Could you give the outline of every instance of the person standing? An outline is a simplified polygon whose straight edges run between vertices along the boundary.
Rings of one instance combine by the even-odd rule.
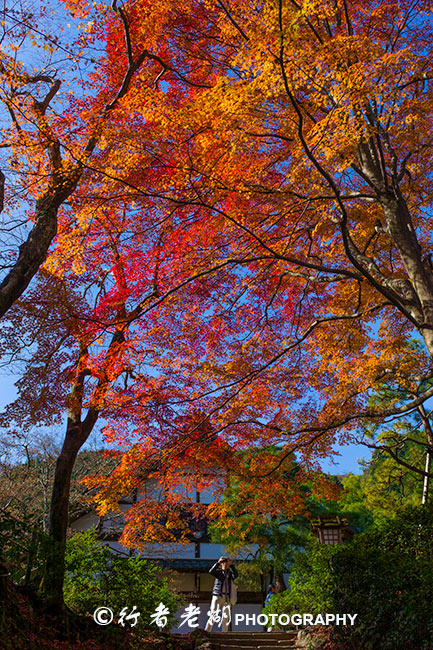
[[[229,624],[231,620],[231,607],[236,601],[236,586],[234,582],[238,575],[236,568],[229,558],[223,556],[212,566],[209,572],[215,579],[212,594],[212,598],[208,620],[205,628],[206,632],[211,632],[215,622],[221,621],[222,625],[222,632],[227,632]]]
[[[278,587],[276,583],[274,582],[270,584],[269,589],[264,602],[264,606],[266,607],[269,603],[272,595],[275,594],[279,593]]]

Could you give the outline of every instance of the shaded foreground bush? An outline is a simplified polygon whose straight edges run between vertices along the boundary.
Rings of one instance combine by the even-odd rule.
[[[47,613],[42,600],[26,589],[15,585],[4,578],[3,571],[4,567],[0,565],[2,576],[0,580],[0,650],[167,650],[191,650],[193,644],[185,638],[185,643],[155,632],[144,631],[138,633],[115,626],[99,627],[92,618],[69,613],[62,618]]]
[[[433,644],[433,508],[407,507],[398,512],[394,517],[373,530],[355,537],[352,543],[333,546],[323,546],[313,542],[309,551],[296,555],[295,564],[290,580],[290,589],[272,598],[265,613],[342,613],[358,614],[355,626],[349,627],[335,626],[331,635],[332,641],[324,645],[328,648],[356,648],[367,650],[432,650]]]
[[[137,557],[123,557],[114,553],[106,546],[98,542],[96,532],[92,530],[83,533],[78,533],[68,540],[65,558],[65,572],[64,594],[65,602],[75,613],[92,614],[99,606],[108,606],[117,618],[124,607],[130,614],[135,606],[135,612],[141,612],[133,629],[152,628],[157,630],[156,625],[151,623],[151,615],[159,604],[163,603],[171,613],[167,617],[166,630],[170,628],[181,599],[169,589],[168,581],[159,568]],[[126,627],[131,624],[126,622]]]
[[[43,595],[38,595],[38,587],[42,574],[46,549],[45,536],[40,530],[28,526],[3,512],[0,518],[0,650],[148,650],[192,650],[193,642],[187,638],[183,640],[149,629],[148,618],[149,611],[162,601],[173,613],[177,608],[178,598],[168,588],[167,580],[162,577],[159,569],[136,558],[121,558],[97,542],[94,531],[77,535],[68,542],[65,593],[67,608],[62,616],[47,610]],[[134,629],[127,621],[123,628],[117,624],[120,603],[131,611],[133,604],[141,614]],[[92,615],[95,609],[102,604],[109,606],[116,615],[112,624],[105,626],[96,625]]]

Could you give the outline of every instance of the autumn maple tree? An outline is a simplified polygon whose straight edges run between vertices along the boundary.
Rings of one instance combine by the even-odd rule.
[[[155,352],[143,346],[143,329],[150,326],[146,319],[162,298],[158,295],[157,284],[166,280],[158,238],[149,226],[148,215],[140,222],[138,214],[134,213],[132,221],[125,216],[122,199],[119,207],[114,199],[108,212],[105,200],[102,209],[94,208],[92,223],[82,246],[86,266],[77,274],[77,256],[68,257],[60,246],[57,251],[62,259],[62,268],[58,267],[55,254],[51,257],[50,264],[56,272],[41,271],[38,281],[10,311],[13,324],[2,328],[10,354],[20,357],[22,375],[17,384],[19,394],[16,400],[7,406],[2,416],[2,425],[19,438],[41,425],[58,426],[66,419],[64,439],[57,460],[53,480],[48,527],[52,548],[47,560],[43,588],[52,604],[62,605],[63,564],[70,496],[71,476],[77,455],[101,416],[117,418],[122,414],[125,436],[128,432],[126,413],[133,415],[136,399],[153,401],[163,389],[164,378],[153,377],[147,368]],[[123,433],[118,429],[116,439],[119,444]],[[148,267],[146,274],[141,265],[145,260]],[[166,246],[165,257],[170,255]]]
[[[0,209],[4,215],[2,226],[2,263],[3,275],[0,286],[0,316],[4,315],[25,290],[45,260],[57,231],[59,211],[68,212],[67,202],[80,183],[83,173],[99,145],[103,128],[109,122],[118,103],[128,92],[131,80],[146,58],[145,51],[132,55],[129,27],[122,9],[114,1],[111,8],[83,3],[77,5],[67,2],[52,6],[37,5],[30,7],[17,3],[13,9],[4,9],[1,27],[1,58],[0,62],[2,119],[1,148],[5,150],[0,177]],[[101,85],[104,74],[104,61],[95,53],[94,38],[89,32],[95,12],[106,20],[120,21],[127,60],[123,73],[113,86]],[[61,32],[70,31],[69,17],[78,31],[78,37],[66,38]],[[89,75],[87,85],[79,81],[85,67]]]
[[[158,310],[159,324],[145,335],[146,346],[164,339],[164,353],[154,361],[160,374],[168,373],[171,388],[159,396],[158,414],[166,436],[178,416],[198,406],[221,440],[239,449],[254,445],[278,444],[281,454],[255,470],[257,481],[265,480],[293,453],[309,464],[333,453],[334,441],[352,441],[360,423],[402,416],[423,404],[433,393],[428,380],[431,374],[433,285],[430,240],[432,85],[430,75],[432,18],[430,2],[279,2],[256,5],[234,2],[191,2],[153,7],[136,3],[128,7],[138,40],[151,32],[156,77],[154,90],[130,98],[119,118],[126,126],[141,117],[153,132],[143,145],[143,130],[131,132],[116,150],[103,152],[116,177],[136,198],[153,196],[182,218],[169,229],[201,270],[200,282],[184,287],[183,296],[170,311]],[[395,396],[385,403],[371,404],[370,397],[386,382]],[[183,454],[179,441],[165,457],[165,467]],[[200,422],[183,435],[185,448]],[[118,170],[119,161],[127,156],[130,164],[123,172]],[[423,444],[427,449],[433,442],[427,426]],[[152,165],[143,173],[143,148]],[[415,349],[410,341],[414,335],[423,344]]]
[[[160,69],[169,88],[145,102],[131,101],[131,107],[151,121],[155,138],[165,138],[165,152],[157,139],[158,164],[165,181],[159,192],[191,215],[178,236],[190,237],[207,268],[211,259],[225,266],[204,283],[195,308],[188,305],[173,317],[173,345],[185,352],[179,341],[195,341],[195,380],[212,386],[224,396],[213,400],[213,409],[225,426],[250,405],[256,411],[258,431],[266,428],[257,415],[265,408],[274,411],[268,425],[281,428],[277,435],[293,440],[299,427],[303,436],[348,425],[363,416],[397,415],[423,402],[433,391],[421,388],[430,371],[431,341],[431,267],[429,259],[430,126],[431,84],[428,74],[431,19],[429,3],[277,3],[269,2],[260,8],[216,3],[203,18],[201,2],[180,8],[167,5],[161,21],[169,63]],[[370,390],[388,374],[414,396],[408,403],[375,411],[365,407]],[[417,331],[425,343],[423,351],[408,348],[408,337]],[[278,402],[290,404],[290,431],[283,404],[276,415],[276,391],[281,391]],[[141,30],[156,17],[151,12],[139,21]]]
[[[71,207],[58,212],[58,234],[34,302],[49,314],[49,292],[61,286],[63,310],[57,321],[67,324],[74,371],[64,374],[68,423],[64,460],[68,468],[59,480],[58,541],[63,543],[67,510],[67,475],[80,445],[101,414],[105,415],[107,440],[130,447],[100,496],[103,507],[113,506],[119,493],[143,486],[148,477],[160,475],[172,486],[182,476],[208,483],[219,473],[238,472],[265,485],[271,499],[273,477],[295,453],[305,472],[317,470],[317,461],[332,454],[334,443],[352,440],[360,422],[403,416],[433,395],[430,379],[433,348],[433,276],[430,246],[432,84],[429,71],[432,54],[432,10],[430,2],[266,0],[258,4],[224,0],[151,3],[139,0],[121,5],[114,1],[112,15],[96,6],[86,27],[90,45],[103,44],[104,56],[87,75],[93,91],[83,101],[79,96],[42,128],[42,170],[54,170],[56,143],[75,181],[68,184]],[[156,520],[158,514],[146,500],[131,510],[131,526],[124,534],[134,544],[143,518]],[[279,450],[246,472],[234,452],[273,445]],[[368,400],[386,382],[397,397],[378,406]],[[24,156],[22,130],[14,129],[19,155]],[[39,103],[26,93],[21,101],[37,112]],[[56,136],[66,121],[71,142]],[[69,1],[68,8],[78,13],[81,3]],[[409,343],[414,335],[423,343],[417,348]]]
[[[22,426],[58,417],[60,402],[67,411],[67,426],[65,440],[57,461],[49,522],[49,533],[56,546],[47,561],[45,588],[51,598],[61,603],[62,565],[67,522],[70,479],[76,455],[94,427],[108,390],[125,369],[118,360],[124,353],[125,332],[144,309],[149,295],[142,292],[152,281],[144,273],[134,295],[127,290],[116,237],[127,236],[125,222],[108,229],[97,220],[96,229],[90,232],[89,221],[97,207],[85,201],[78,207],[80,199],[74,197],[100,148],[109,146],[109,137],[120,137],[118,129],[108,133],[119,103],[128,95],[134,78],[149,55],[145,49],[136,47],[132,37],[128,17],[115,0],[111,6],[68,2],[56,6],[27,8],[22,5],[3,12],[1,73],[2,77],[2,103],[10,122],[3,128],[4,170],[1,176],[5,272],[0,289],[0,315],[9,314],[5,324],[6,338],[11,347],[27,326],[25,343],[33,353],[19,390],[31,389],[6,412]],[[24,304],[16,303],[45,260],[56,232],[60,236],[55,257],[51,257],[44,275]],[[118,31],[119,64],[115,67],[100,51],[99,38],[114,29]],[[96,253],[91,260],[91,271],[81,280],[85,267],[82,259],[86,234],[90,236],[87,248],[104,255],[106,238],[110,240],[109,255],[105,254],[105,269]],[[94,299],[92,307],[74,291],[77,276],[84,292],[89,291]],[[83,416],[84,383],[89,379],[92,404]],[[96,340],[105,351],[88,364],[89,348]],[[36,392],[47,385],[50,378],[53,401],[47,404],[47,391]],[[135,272],[147,254],[139,251],[135,260]],[[67,38],[60,33],[77,29],[77,37]],[[126,301],[137,297],[135,308],[127,309]],[[65,287],[64,276],[70,272],[70,287]],[[45,322],[45,332],[40,327],[41,317]],[[27,308],[34,297],[34,310]],[[130,245],[129,264],[134,253]],[[96,328],[86,324],[99,321]]]

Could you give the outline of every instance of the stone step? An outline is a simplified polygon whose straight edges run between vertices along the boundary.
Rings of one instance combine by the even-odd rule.
[[[258,639],[262,638],[267,639],[288,639],[296,637],[298,631],[294,630],[292,630],[285,632],[278,632],[274,631],[270,632],[263,631],[255,632],[229,632],[225,633],[221,632],[213,632],[210,636],[214,637],[218,637],[218,639],[238,639],[242,640],[247,639]]]
[[[223,639],[212,637],[209,638],[213,642],[221,644],[229,645],[233,647],[240,645],[248,644],[252,643],[259,644],[263,646],[273,647],[280,646],[288,644],[292,644],[296,639],[296,637],[289,638],[283,639],[268,639],[264,638],[248,639],[249,638],[242,639]]]
[[[243,637],[240,637],[236,635],[229,635],[225,636],[217,634],[212,634],[209,638],[216,641],[220,643],[224,642],[230,644],[241,644],[247,641],[259,641],[266,645],[266,644],[277,643],[291,642],[295,639],[297,635],[296,634],[287,635],[279,637],[275,637],[270,634],[267,636],[258,636],[254,637],[251,635]]]
[[[280,643],[276,642],[270,645],[262,645],[260,641],[243,641],[242,643],[235,646],[231,644],[228,644],[223,641],[219,643],[213,640],[212,641],[212,650],[231,650],[235,647],[239,650],[270,650],[270,648],[275,648],[275,650],[296,650],[296,645],[294,641],[290,641],[286,642],[284,641]]]
[[[257,632],[230,633],[215,633],[208,636],[210,642],[211,642],[213,650],[243,650],[296,650],[295,640],[297,635],[294,631],[289,633]]]

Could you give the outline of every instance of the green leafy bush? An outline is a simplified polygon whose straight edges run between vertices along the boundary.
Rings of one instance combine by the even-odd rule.
[[[97,540],[97,534],[93,529],[73,536],[67,543],[65,562],[66,568],[64,591],[65,604],[78,613],[92,613],[100,606],[110,607],[114,614],[114,621],[118,620],[120,613],[125,606],[129,613],[136,606],[135,612],[140,612],[135,629],[142,627],[156,627],[150,620],[150,616],[161,602],[169,609],[168,624],[165,629],[169,628],[179,604],[179,597],[169,589],[167,578],[163,576],[158,567],[138,557],[123,557],[115,553]],[[125,627],[130,625],[129,621],[125,623]]]
[[[431,509],[407,507],[398,512],[394,518],[385,522],[370,532],[357,536],[352,543],[333,546],[321,546],[317,543],[312,543],[309,552],[297,554],[290,580],[290,590],[273,597],[266,609],[266,613],[342,613],[358,614],[355,625],[344,628],[336,626],[334,632],[335,647],[339,647],[337,641],[349,640],[364,650],[431,650],[433,646],[433,514]]]

